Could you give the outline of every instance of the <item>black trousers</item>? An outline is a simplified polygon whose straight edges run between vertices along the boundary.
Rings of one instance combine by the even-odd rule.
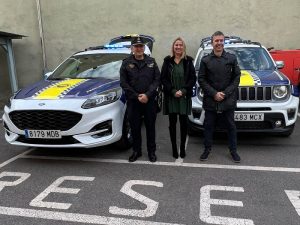
[[[213,141],[213,135],[217,121],[217,120],[221,121],[222,124],[227,131],[229,145],[228,147],[231,152],[235,152],[237,149],[237,141],[236,126],[234,120],[234,110],[229,110],[225,111],[221,112],[223,113],[218,113],[215,111],[205,111],[204,128],[204,145],[205,149],[211,149]]]
[[[175,138],[175,142],[176,144],[176,131],[177,117],[179,117],[180,128],[181,142],[181,148],[185,146],[185,143],[187,134],[187,130],[188,116],[186,115],[182,115],[175,113],[170,113],[169,116],[169,127],[171,136],[171,140],[173,143]],[[172,133],[174,135],[175,137],[172,137]]]
[[[147,144],[147,148],[148,154],[154,153],[156,151],[155,130],[155,124],[157,111],[156,108],[156,103],[154,99],[149,99],[147,103],[145,104],[141,103],[137,100],[128,100],[127,103],[127,107],[129,119],[129,121],[131,129],[133,141],[133,151],[136,152],[141,152],[142,139],[141,132],[142,120],[144,119],[146,130]]]

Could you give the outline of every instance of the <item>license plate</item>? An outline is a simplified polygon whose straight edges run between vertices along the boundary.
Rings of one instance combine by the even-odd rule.
[[[61,131],[59,130],[29,130],[25,129],[25,136],[26,138],[30,138],[51,139],[60,139],[61,137]]]
[[[234,116],[235,121],[264,121],[264,113],[235,113],[235,118]]]

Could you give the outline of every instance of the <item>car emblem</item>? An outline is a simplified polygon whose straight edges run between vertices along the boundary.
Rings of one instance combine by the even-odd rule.
[[[37,105],[42,106],[46,105],[44,104],[46,103],[40,103]]]

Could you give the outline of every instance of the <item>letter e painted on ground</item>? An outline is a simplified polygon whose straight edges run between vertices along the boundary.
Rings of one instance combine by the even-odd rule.
[[[60,193],[77,194],[80,190],[81,189],[73,188],[69,188],[59,187],[63,182],[67,180],[74,181],[93,181],[94,177],[73,176],[65,176],[59,178],[55,181],[41,193],[34,199],[30,202],[30,206],[39,207],[51,208],[58,209],[67,209],[72,205],[69,203],[64,203],[50,202],[42,201],[51,193]]]
[[[241,187],[223,186],[209,185],[205,185],[207,186],[203,186],[200,190],[200,215],[199,213],[200,220],[206,223],[211,224],[233,225],[254,225],[253,221],[248,219],[234,218],[228,217],[212,216],[211,214],[211,210],[210,206],[213,205],[234,206],[237,207],[243,207],[243,203],[240,201],[227,200],[219,199],[211,199],[210,196],[210,192],[213,191],[219,191],[240,192],[244,192],[244,189]]]

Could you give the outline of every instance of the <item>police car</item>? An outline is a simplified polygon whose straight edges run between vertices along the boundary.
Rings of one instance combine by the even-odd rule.
[[[120,87],[119,74],[119,70],[123,60],[131,54],[130,45],[131,40],[135,35],[127,35],[112,39],[107,45],[101,46],[91,47],[83,51],[75,53],[58,66],[54,71],[46,74],[46,79],[19,90],[10,100],[10,104],[6,105],[4,109],[3,121],[5,132],[5,138],[8,143],[15,145],[43,147],[75,148],[73,147],[87,148],[101,146],[113,143],[117,143],[120,148],[128,148],[132,145],[131,134],[126,111],[126,101],[125,96]],[[151,54],[154,38],[146,35],[140,35],[147,43],[145,49],[145,53],[149,55]]]
[[[279,62],[274,62],[266,48],[259,43],[248,40],[244,40],[239,37],[233,36],[226,36],[224,46],[225,50],[236,55],[241,71],[241,75],[237,99],[237,107],[235,111],[235,120],[238,131],[243,132],[258,132],[277,133],[283,136],[288,136],[292,134],[296,122],[299,103],[298,87],[292,85],[287,77],[278,70],[284,66]],[[197,83],[194,92],[194,96],[192,99],[192,113],[189,117],[189,134],[192,134],[203,129],[204,113],[202,106],[203,92]],[[202,57],[210,53],[212,49],[210,37],[202,39],[194,63],[197,72],[199,71],[200,63]],[[216,130],[222,130],[221,122]]]

